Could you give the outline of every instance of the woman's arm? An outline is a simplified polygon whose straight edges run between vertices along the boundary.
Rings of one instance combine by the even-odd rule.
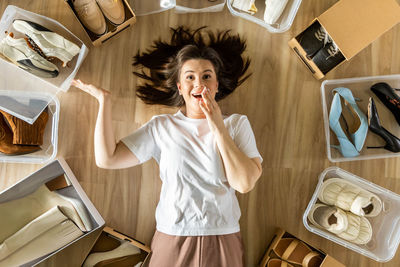
[[[210,128],[216,139],[217,145],[224,164],[226,174],[229,184],[236,190],[241,193],[246,193],[252,190],[255,184],[261,175],[262,171],[261,163],[259,158],[250,158],[239,149],[234,142],[224,124],[220,109],[217,103],[210,95],[208,89],[204,89],[202,93],[203,100],[200,102],[200,106],[205,114]]]
[[[127,168],[139,164],[139,161],[135,155],[121,142],[116,143],[112,127],[111,102],[110,92],[92,85],[83,83],[79,80],[73,80],[72,85],[82,90],[95,97],[99,103],[99,109],[97,117],[94,135],[94,146],[96,165],[101,168],[112,169]]]

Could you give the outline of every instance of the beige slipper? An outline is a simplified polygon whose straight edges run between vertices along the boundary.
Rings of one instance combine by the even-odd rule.
[[[381,212],[382,208],[382,202],[380,198],[376,195],[344,179],[340,178],[331,178],[323,182],[322,186],[319,194],[318,199],[322,202],[329,205],[334,205],[346,211],[349,211],[356,215],[361,216],[372,217],[376,216]]]
[[[353,214],[349,212],[346,212],[337,207],[332,206],[328,206],[324,204],[315,204],[309,213],[308,218],[312,224],[318,227],[328,231],[335,234],[340,237],[346,240],[356,244],[367,244],[371,240],[372,236],[372,227],[369,221],[364,217],[358,216]]]

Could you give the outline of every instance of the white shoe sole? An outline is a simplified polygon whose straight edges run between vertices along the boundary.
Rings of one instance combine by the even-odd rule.
[[[18,31],[26,35],[39,47],[46,57],[54,57],[60,59],[63,63],[64,67],[73,57],[79,53],[80,49],[77,45],[69,41],[60,35],[51,31],[40,25],[33,22],[22,20],[16,19],[13,23],[13,27]]]

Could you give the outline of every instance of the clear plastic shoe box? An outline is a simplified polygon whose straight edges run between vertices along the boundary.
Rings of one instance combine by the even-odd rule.
[[[331,167],[326,169],[320,174],[318,183],[315,191],[310,201],[306,210],[303,215],[303,224],[309,231],[345,247],[379,262],[387,262],[393,258],[400,242],[400,196],[388,190],[359,177],[353,174],[336,167]],[[357,245],[343,239],[323,229],[317,227],[310,223],[307,217],[314,204],[320,201],[317,198],[323,183],[328,178],[340,178],[353,183],[377,195],[382,201],[383,207],[381,213],[375,217],[366,217],[371,224],[373,233],[371,241],[364,245]]]
[[[151,0],[141,1],[127,0],[133,9],[137,16],[141,16],[153,14],[165,11],[174,8],[176,13],[189,13],[212,12],[217,12],[222,11],[226,0],[203,1],[183,0]]]
[[[2,15],[0,22],[0,41],[7,36],[6,32],[12,32],[15,38],[22,38],[25,36],[13,28],[12,24],[15,19],[23,19],[35,22],[61,35],[76,44],[80,47],[80,52],[69,62],[67,67],[62,67],[60,63],[55,63],[59,69],[59,75],[54,78],[44,78],[36,76],[20,68],[7,60],[0,57],[0,108],[5,111],[31,124],[32,124],[48,105],[49,107],[49,119],[45,129],[44,140],[44,144],[41,146],[42,150],[31,154],[9,156],[0,154],[0,162],[44,163],[54,159],[57,153],[58,125],[60,105],[56,95],[59,91],[67,92],[73,79],[77,73],[84,59],[88,53],[88,49],[80,39],[79,39],[60,23],[50,18],[34,13],[25,10],[9,4]],[[29,112],[26,111],[28,106]]]
[[[366,148],[369,146],[371,147],[384,146],[385,142],[382,138],[369,130],[368,131],[366,140],[363,148],[358,157],[344,158],[336,148],[331,147],[331,145],[338,145],[339,143],[334,133],[329,126],[329,113],[333,96],[333,89],[340,87],[344,87],[350,89],[352,92],[354,97],[360,99],[356,103],[362,112],[367,116],[369,97],[373,97],[382,126],[394,135],[400,138],[400,127],[392,114],[369,88],[374,84],[380,82],[384,82],[388,84],[393,88],[400,88],[400,75],[387,75],[385,76],[375,76],[333,80],[326,80],[322,83],[321,88],[322,103],[324,123],[324,127],[326,138],[326,147],[328,159],[332,162],[338,162],[360,160],[395,157],[400,156],[400,153],[394,153],[388,150],[381,148]]]
[[[234,0],[227,0],[227,6],[230,11],[233,15],[238,16],[245,19],[255,23],[265,28],[272,33],[281,33],[287,31],[291,26],[299,8],[302,0],[289,0],[282,14],[279,18],[275,24],[267,24],[264,20],[265,0],[255,0],[255,4],[258,10],[254,15],[248,13],[238,9],[234,8],[232,4]]]
[[[60,103],[57,97],[47,93],[31,93],[27,94],[21,91],[0,91],[0,102],[4,99],[10,98],[14,99],[23,105],[25,104],[29,105],[32,100],[38,101],[36,100],[42,101],[47,104],[48,109],[47,110],[49,117],[44,131],[43,142],[40,150],[33,153],[18,155],[11,155],[11,156],[0,153],[0,162],[8,162],[31,163],[44,164],[54,159],[57,153],[58,133],[58,127],[60,108]],[[6,106],[5,102],[2,106]],[[3,108],[6,112],[8,110]]]
[[[68,244],[53,252],[22,265],[23,266],[35,266],[49,258],[54,256],[65,248],[99,229],[104,227],[105,223],[104,219],[101,216],[80,185],[77,179],[64,159],[60,158],[57,159],[8,188],[0,192],[0,204],[20,198],[21,198],[32,193],[42,185],[63,174],[67,178],[71,185],[63,191],[64,195],[78,199],[83,205],[90,217],[89,219],[92,225],[92,229]],[[9,221],[10,214],[0,214],[0,218],[4,219],[3,223]],[[3,241],[5,240],[0,240],[0,245]],[[77,255],[78,259],[81,255]],[[5,266],[0,263],[0,266]]]

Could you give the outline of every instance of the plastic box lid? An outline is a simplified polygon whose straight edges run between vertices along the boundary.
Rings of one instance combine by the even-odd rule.
[[[302,0],[289,0],[282,14],[278,20],[276,24],[271,25],[266,23],[263,19],[265,7],[265,0],[256,0],[255,4],[258,10],[256,14],[252,15],[243,11],[237,9],[232,6],[233,0],[227,0],[227,6],[229,10],[233,15],[238,16],[255,23],[265,28],[272,33],[281,33],[287,31],[291,26],[299,8]]]
[[[0,21],[0,41],[6,37],[6,31],[14,33],[15,38],[21,38],[25,36],[18,32],[13,28],[12,23],[15,19],[23,19],[33,21],[61,35],[78,45],[81,49],[78,55],[74,57],[72,61],[69,62],[67,67],[63,68],[61,64],[57,64],[60,72],[58,76],[54,78],[42,78],[34,75],[18,67],[12,63],[4,59],[0,58],[0,90],[21,91],[29,93],[32,92],[46,92],[55,95],[60,91],[68,91],[72,80],[75,76],[88,52],[88,49],[80,39],[79,39],[61,24],[54,20],[47,17],[24,10],[15,6],[9,5],[4,12]],[[32,124],[49,103],[37,104],[30,114],[25,114],[18,106],[7,106],[7,110],[17,117]],[[0,109],[5,101],[0,99]]]
[[[393,192],[388,190],[337,167],[331,167],[326,169],[320,174],[318,183],[315,191],[303,215],[303,224],[309,231],[370,258],[380,262],[387,262],[393,258],[400,242],[400,196]],[[383,206],[381,213],[375,217],[367,217],[371,224],[373,233],[371,241],[364,245],[357,245],[343,239],[325,230],[319,228],[309,223],[307,217],[314,204],[317,202],[318,195],[325,180],[336,177],[344,179],[357,185],[364,189],[369,191],[381,198]]]

